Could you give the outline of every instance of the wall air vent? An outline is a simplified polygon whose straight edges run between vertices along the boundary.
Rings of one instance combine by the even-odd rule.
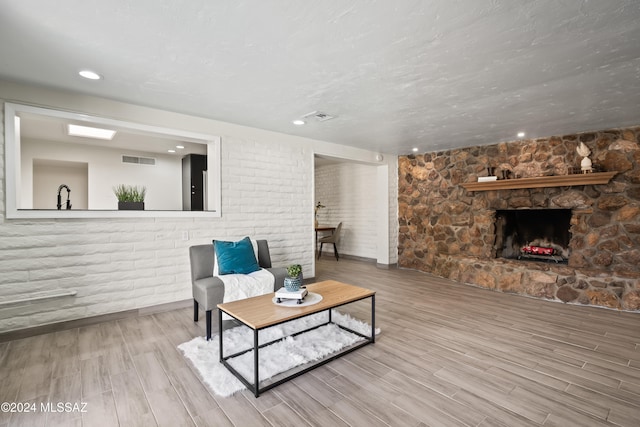
[[[149,158],[132,156],[122,155],[122,162],[125,163],[138,164],[151,165],[155,165],[155,159],[153,158]]]

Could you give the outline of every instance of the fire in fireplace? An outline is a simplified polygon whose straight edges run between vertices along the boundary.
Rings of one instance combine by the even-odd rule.
[[[521,210],[496,210],[495,220],[496,237],[494,247],[497,258],[520,259],[548,262],[567,263],[569,256],[569,243],[571,239],[570,224],[572,213],[570,209],[523,209]]]

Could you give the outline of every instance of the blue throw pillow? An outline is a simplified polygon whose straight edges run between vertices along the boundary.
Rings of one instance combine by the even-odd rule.
[[[248,274],[257,271],[261,269],[256,259],[251,241],[248,236],[237,242],[220,241],[216,240],[213,241],[216,256],[218,264],[218,270],[220,275],[231,274]]]

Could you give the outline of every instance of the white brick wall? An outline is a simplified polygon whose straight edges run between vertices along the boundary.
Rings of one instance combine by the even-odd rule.
[[[5,157],[4,134],[4,107],[0,105],[0,141],[3,141],[0,144],[0,157],[3,161],[0,164],[0,212],[5,212],[5,187],[6,189],[5,180],[5,163],[4,161]]]
[[[313,253],[305,248],[305,239],[313,230],[308,220],[313,201],[304,195],[310,194],[312,163],[301,160],[313,157],[285,144],[264,149],[257,142],[224,137],[222,144],[222,218],[178,218],[90,220],[4,220],[0,225],[0,297],[5,300],[13,300],[37,291],[65,289],[77,290],[77,296],[0,309],[0,332],[82,317],[137,308],[191,298],[191,289],[187,247],[193,244],[208,243],[213,239],[237,239],[246,236],[269,239],[273,265],[285,265],[293,261],[300,262],[305,270],[310,271],[313,260]],[[182,233],[189,230],[190,241],[182,241]]]
[[[222,137],[222,218],[177,218],[38,220],[12,220],[0,219],[0,301],[18,299],[38,291],[77,289],[77,296],[0,308],[0,332],[187,299],[191,297],[188,245],[208,243],[213,239],[238,239],[246,235],[269,240],[273,264],[283,266],[295,261],[302,263],[304,271],[312,271],[313,255],[309,238],[313,229],[309,219],[312,209],[311,189],[313,165],[311,151],[286,143],[266,144],[240,138]],[[182,231],[189,231],[190,240],[182,241]],[[4,190],[4,173],[1,184]]]
[[[313,158],[310,149],[283,143],[279,145],[261,144],[257,141],[237,138],[222,138],[222,220],[233,214],[233,221],[224,231],[228,237],[248,235],[269,239],[272,260],[275,265],[278,260],[302,263],[304,271],[310,272],[314,254],[309,250],[308,237],[313,229],[313,225],[309,220],[309,214],[312,210],[312,200],[309,196],[312,191]]]
[[[389,264],[397,264],[398,260],[398,239],[399,233],[398,210],[398,167],[397,156],[392,163],[389,164],[389,189],[388,193],[389,201],[389,244],[388,248],[389,252]]]
[[[318,222],[323,225],[336,225],[342,221],[343,226],[338,250],[339,254],[351,255],[375,259],[377,258],[377,231],[375,211],[376,207],[376,191],[374,186],[376,181],[376,167],[353,163],[340,163],[316,167],[315,172],[315,194],[316,204],[319,200],[326,208],[320,209],[318,213]],[[333,256],[333,245],[324,245],[323,252]]]
[[[88,113],[119,118],[119,111],[139,122],[178,128],[220,136],[222,140],[221,152],[222,214],[221,218],[151,218],[6,220],[5,215],[5,181],[4,130],[0,135],[0,301],[14,300],[39,291],[76,290],[77,296],[9,306],[0,306],[0,332],[178,301],[191,298],[188,246],[209,242],[213,239],[238,239],[247,235],[269,240],[273,264],[280,267],[298,261],[307,276],[313,276],[313,150],[321,145],[338,154],[340,149],[337,145],[258,130],[95,98],[28,87],[7,84],[0,87],[0,95],[26,103],[56,106],[73,111],[86,107]],[[351,218],[346,211],[341,217],[347,228],[345,252],[375,258],[369,234],[372,226],[368,218]],[[365,195],[370,191],[365,184],[370,171],[358,168],[357,181],[364,181],[359,193]],[[368,199],[344,201],[343,206],[355,203],[365,210],[369,208]],[[183,231],[189,231],[189,241],[182,240]],[[343,185],[348,185],[353,176],[346,175]],[[358,233],[350,244],[349,233]],[[391,242],[390,250],[396,250],[397,243]],[[390,220],[397,224],[396,214]]]

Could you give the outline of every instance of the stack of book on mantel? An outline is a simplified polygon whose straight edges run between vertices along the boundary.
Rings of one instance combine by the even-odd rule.
[[[488,182],[495,181],[497,180],[497,176],[487,176],[485,177],[478,177],[478,182]]]

